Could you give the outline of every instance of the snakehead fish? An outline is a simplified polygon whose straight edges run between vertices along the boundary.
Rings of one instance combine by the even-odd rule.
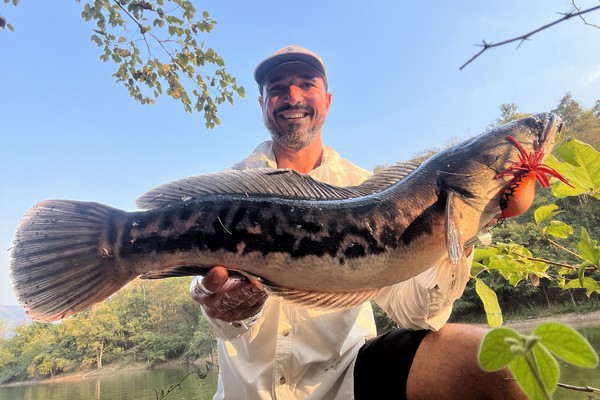
[[[551,151],[562,123],[557,115],[546,113],[524,118],[497,128],[444,150],[419,165],[409,163],[399,164],[369,178],[361,185],[342,188],[322,183],[290,170],[262,169],[224,172],[181,179],[158,187],[141,196],[136,203],[143,211],[127,212],[97,203],[62,200],[42,201],[30,209],[19,223],[11,250],[10,274],[15,294],[32,319],[47,321],[62,319],[105,299],[136,277],[157,278],[203,274],[213,265],[224,265],[235,273],[260,281],[269,292],[291,302],[310,307],[336,309],[355,306],[374,297],[380,288],[406,280],[436,265],[451,274],[466,263],[465,248],[481,229],[502,218],[501,203],[509,203],[518,186],[520,154],[536,154],[539,165]]]

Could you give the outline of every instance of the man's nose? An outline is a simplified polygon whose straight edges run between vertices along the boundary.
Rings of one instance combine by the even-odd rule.
[[[288,96],[290,103],[295,104],[301,102],[302,98],[302,91],[298,86],[294,85],[290,85],[289,88],[288,92]]]

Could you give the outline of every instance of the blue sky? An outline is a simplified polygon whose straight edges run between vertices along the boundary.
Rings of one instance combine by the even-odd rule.
[[[480,133],[499,116],[502,103],[517,103],[521,112],[551,111],[568,90],[587,109],[600,99],[600,30],[573,19],[538,34],[518,48],[514,44],[490,50],[462,71],[458,68],[476,52],[482,40],[497,42],[523,34],[554,20],[572,8],[570,0],[506,1],[405,2],[393,1],[307,1],[297,4],[269,0],[229,1],[208,0],[196,3],[218,21],[215,30],[203,38],[206,45],[217,50],[238,82],[246,88],[246,98],[220,108],[221,126],[207,131],[202,115],[185,113],[179,103],[160,97],[156,106],[142,106],[130,99],[125,88],[113,81],[114,64],[99,62],[100,49],[89,40],[93,26],[79,18],[82,6],[73,0],[52,2],[23,1],[17,7],[1,4],[0,11],[15,27],[15,32],[0,30],[0,188],[0,304],[16,304],[8,278],[8,252],[17,223],[26,210],[40,200],[58,198],[95,201],[133,211],[135,198],[153,186],[181,177],[220,170],[241,159],[267,137],[256,98],[258,94],[251,75],[256,63],[286,44],[302,45],[320,54],[327,64],[332,105],[324,131],[324,141],[364,169],[407,159],[424,150],[445,145],[450,141]],[[589,21],[600,25],[600,12],[589,14]],[[592,0],[578,2],[582,9],[599,4]]]

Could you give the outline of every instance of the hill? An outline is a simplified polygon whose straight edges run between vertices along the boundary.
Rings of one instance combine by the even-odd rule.
[[[23,308],[19,306],[15,305],[0,305],[0,321],[3,321],[0,325],[0,338],[6,338],[10,337],[14,334],[14,330],[17,326],[21,324],[30,322],[30,320],[27,316]]]

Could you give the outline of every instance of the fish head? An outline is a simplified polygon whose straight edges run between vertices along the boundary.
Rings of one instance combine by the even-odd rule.
[[[561,118],[554,113],[542,113],[523,118],[498,127],[443,151],[438,160],[432,160],[435,164],[439,188],[458,194],[475,212],[472,217],[479,214],[478,228],[488,226],[501,218],[500,198],[515,178],[515,174],[501,174],[516,167],[521,168],[525,157],[536,165],[541,165],[553,150],[563,125]]]

